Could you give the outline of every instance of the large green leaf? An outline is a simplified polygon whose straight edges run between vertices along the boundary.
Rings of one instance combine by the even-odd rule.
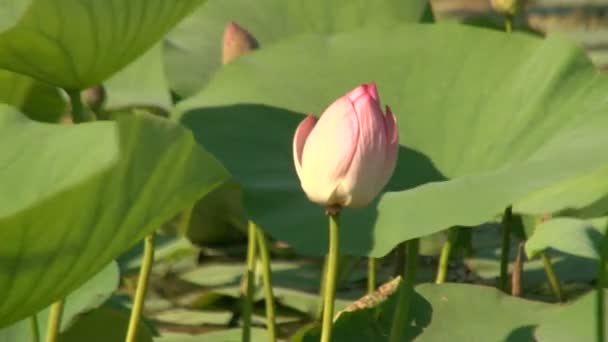
[[[82,89],[99,83],[129,63],[149,48],[179,21],[201,3],[201,0],[178,0],[174,1],[154,0],[109,0],[105,1],[83,0],[31,0],[27,8],[22,4],[15,7],[16,1],[5,1],[0,4],[0,17],[15,24],[0,32],[0,67],[32,76],[61,87],[73,89]]]
[[[582,50],[568,40],[555,35],[543,40],[520,34],[510,35],[453,24],[439,25],[406,25],[385,29],[369,29],[332,36],[307,35],[261,50],[223,68],[205,89],[179,107],[180,120],[193,130],[197,139],[222,160],[244,186],[246,207],[251,216],[276,238],[286,240],[298,250],[322,255],[326,247],[326,220],[322,209],[309,203],[302,192],[293,167],[291,143],[294,130],[306,113],[319,113],[336,98],[362,82],[377,81],[383,102],[391,106],[398,117],[401,145],[397,170],[380,201],[364,210],[344,210],[341,239],[343,253],[382,256],[401,241],[430,234],[455,225],[474,226],[493,217],[520,198],[545,187],[592,171],[608,164],[608,155],[588,152],[608,149],[608,120],[605,94],[608,90],[607,78],[599,75]]]
[[[192,95],[206,84],[221,65],[223,31],[228,22],[235,21],[252,33],[262,48],[303,33],[315,32],[324,33],[342,32],[365,26],[391,25],[396,22],[410,22],[424,19],[427,0],[377,0],[373,1],[355,0],[294,0],[290,1],[278,0],[211,0],[202,6],[169,33],[166,43],[166,56],[168,75],[172,89],[184,97]]]
[[[595,292],[591,292],[571,303],[556,310],[542,319],[534,334],[535,340],[541,342],[559,342],[582,341],[589,341],[600,340],[596,335],[596,327],[598,319],[597,310],[597,298]],[[605,315],[604,327],[608,324],[608,320]],[[605,334],[604,339],[608,338],[608,334]],[[606,300],[603,305],[606,306]],[[607,296],[605,291],[604,297]]]
[[[195,143],[190,133],[179,126],[164,119],[147,115],[124,115],[116,122],[100,122],[71,126],[50,125],[30,121],[9,107],[0,106],[0,187],[7,196],[0,197],[0,250],[0,291],[4,296],[0,308],[0,326],[6,325],[41,309],[76,288],[105,265],[178,212],[221,184],[228,176],[227,172],[214,158]]]
[[[555,218],[538,225],[531,237],[526,242],[525,248],[527,255],[531,257],[548,248],[552,248],[564,252],[575,255],[592,259],[599,260],[601,252],[601,245],[603,238],[601,230],[606,226],[606,219],[583,220],[563,217],[565,218]]]
[[[576,178],[562,182],[533,193],[514,204],[515,210],[525,213],[536,213],[543,212],[550,213],[561,212],[565,216],[588,217],[594,217],[603,216],[608,213],[608,168],[604,167]]]
[[[104,301],[108,299],[114,290],[118,287],[119,279],[119,272],[116,262],[110,262],[104,269],[94,276],[73,292],[66,297],[64,309],[62,315],[61,330],[67,329],[73,322],[77,315],[100,306]],[[15,323],[10,326],[0,330],[0,341],[4,342],[27,341],[31,339],[31,332],[30,319],[28,318]],[[49,312],[49,307],[36,314],[42,341],[46,340],[47,323]]]
[[[0,70],[0,102],[14,106],[20,110],[29,117],[38,121],[51,122],[57,122],[61,115],[65,114],[67,101],[62,97],[61,90],[53,86],[38,81],[30,77],[5,70]]]
[[[164,110],[168,110],[172,104],[169,91],[169,87],[166,79],[162,57],[162,48],[159,43],[105,82],[104,85],[106,91],[107,97],[104,108],[107,110],[114,110],[127,107],[156,107]]]
[[[410,311],[410,323],[403,335],[403,341],[494,341],[532,341],[533,326],[553,307],[547,304],[511,297],[493,288],[488,287],[460,284],[424,284],[417,286]],[[335,322],[333,336],[336,341],[366,341],[375,342],[388,341],[398,290],[378,306],[356,311],[342,313]],[[311,333],[303,341],[310,342],[319,340],[315,333]]]

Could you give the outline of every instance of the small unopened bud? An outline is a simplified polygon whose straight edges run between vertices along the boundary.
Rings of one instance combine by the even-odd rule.
[[[84,104],[92,111],[97,113],[102,107],[105,101],[106,97],[105,89],[101,85],[97,85],[89,88],[85,90],[81,93],[81,98]]]
[[[524,0],[491,0],[491,4],[493,9],[497,12],[506,15],[513,16],[518,13],[523,6]]]
[[[222,60],[222,64],[226,64],[239,57],[246,54],[250,51],[255,49],[258,47],[258,43],[252,34],[234,22],[229,22],[225,28],[224,32],[223,41]]]

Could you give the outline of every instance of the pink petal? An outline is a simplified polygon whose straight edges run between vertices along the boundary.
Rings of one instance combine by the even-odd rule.
[[[305,144],[307,139],[314,127],[316,123],[316,118],[312,115],[308,115],[297,127],[294,135],[293,144],[293,156],[297,174],[299,177],[301,173],[302,163],[302,156]]]
[[[363,84],[354,89],[346,95],[352,102],[356,102],[360,97],[365,96],[370,97],[374,100],[379,103],[379,97],[377,88],[376,83],[373,82],[369,83]]]
[[[307,140],[303,151],[302,166],[300,178],[302,186],[309,198],[313,201],[323,205],[340,204],[343,199],[339,197],[341,193],[338,188],[349,170],[356,149],[359,136],[359,124],[357,116],[353,111],[349,100],[343,97],[334,102],[321,116]]]

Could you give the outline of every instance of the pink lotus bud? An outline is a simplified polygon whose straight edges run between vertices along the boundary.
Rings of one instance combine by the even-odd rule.
[[[311,201],[326,206],[363,207],[369,204],[388,182],[395,168],[399,146],[395,115],[386,106],[386,114],[382,111],[376,85],[370,83],[361,85],[337,100],[325,110],[318,121],[311,115],[302,121],[296,130],[293,142],[293,152],[296,171],[304,191]]]
[[[234,22],[229,22],[225,28],[223,39],[222,60],[222,64],[226,64],[239,57],[258,47],[258,43],[252,34]]]

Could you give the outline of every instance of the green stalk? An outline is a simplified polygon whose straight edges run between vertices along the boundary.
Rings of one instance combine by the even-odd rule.
[[[144,254],[137,285],[133,306],[131,310],[131,314],[127,333],[126,342],[135,342],[137,339],[138,330],[143,310],[145,298],[154,257],[155,241],[155,234],[154,232],[145,237]]]
[[[276,342],[276,331],[274,298],[272,285],[270,256],[265,236],[262,230],[258,227],[254,225],[256,232],[257,239],[259,250],[259,255],[262,265],[262,274],[265,296],[266,312],[268,336],[268,340],[271,342]]]
[[[319,291],[319,298],[320,298],[317,309],[316,316],[316,321],[320,321],[322,320],[323,310],[323,303],[325,296],[325,285],[328,266],[328,258],[329,257],[325,256],[323,261],[323,265],[322,269],[320,286]]]
[[[369,257],[368,260],[368,286],[367,293],[369,294],[373,293],[376,289],[376,259],[373,257]]]
[[[508,288],[508,271],[510,251],[510,239],[512,223],[512,208],[509,206],[505,211],[502,220],[502,243],[500,265],[500,270],[499,287],[501,290],[506,292]]]
[[[393,318],[389,341],[392,342],[401,342],[402,334],[408,325],[411,301],[413,296],[413,288],[416,276],[416,272],[418,259],[419,239],[412,239],[407,242],[407,256],[405,273],[406,275],[404,279],[402,278],[398,300]]]
[[[37,316],[36,312],[30,316],[31,337],[31,342],[39,342],[40,340],[40,335],[37,317]]]
[[[512,32],[513,22],[513,16],[508,14],[505,17],[505,30],[507,33],[511,33]]]
[[[439,262],[435,283],[440,284],[446,282],[449,263],[449,259],[451,255],[452,249],[458,235],[458,231],[456,227],[448,229],[448,236],[446,241],[442,247]]]
[[[337,267],[339,251],[339,210],[333,213],[329,213],[329,246],[327,264],[327,270],[325,278],[324,295],[324,301],[322,319],[322,327],[321,342],[327,342],[331,341],[331,337],[333,324],[334,302],[336,287],[336,283]]]
[[[563,302],[563,295],[560,282],[553,268],[550,257],[544,252],[541,252],[540,255],[544,268],[546,275],[548,279],[551,290],[559,302]]]
[[[83,105],[80,94],[80,91],[76,90],[70,90],[66,91],[69,96],[70,101],[71,105],[71,112],[73,123],[76,124],[95,120],[86,109]]]
[[[248,222],[248,241],[246,267],[246,294],[243,302],[242,313],[243,324],[242,335],[242,342],[249,342],[251,339],[251,324],[253,307],[254,285],[254,278],[256,262],[256,225],[251,221]]]
[[[606,281],[606,265],[608,246],[607,247],[608,239],[608,225],[604,232],[604,236],[601,243],[600,250],[600,258],[598,266],[598,277],[596,287],[596,342],[605,342],[605,325],[604,327],[605,317],[604,288]]]
[[[405,277],[404,270],[405,270],[406,248],[406,242],[400,242],[395,249],[395,267],[393,272],[393,276],[395,277],[400,276],[403,278]]]
[[[46,342],[57,342],[60,331],[61,323],[61,319],[65,302],[65,299],[61,299],[52,304],[49,315],[47,325]]]

